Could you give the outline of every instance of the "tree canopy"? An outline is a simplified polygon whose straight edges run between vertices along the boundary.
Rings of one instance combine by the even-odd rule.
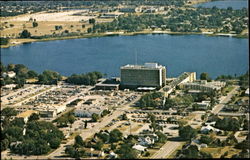
[[[196,137],[197,135],[197,131],[190,126],[189,125],[187,126],[181,127],[179,130],[179,136],[184,140],[191,140],[191,139]]]

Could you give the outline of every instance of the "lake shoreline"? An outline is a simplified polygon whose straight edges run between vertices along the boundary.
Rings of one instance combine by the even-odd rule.
[[[247,35],[235,34],[222,33],[204,32],[179,32],[163,31],[159,31],[155,30],[157,31],[144,31],[127,33],[121,32],[111,32],[92,34],[87,34],[79,36],[58,37],[39,39],[31,39],[33,38],[25,39],[11,39],[12,43],[11,41],[8,45],[1,45],[0,48],[7,48],[19,45],[35,42],[41,42],[59,40],[77,39],[88,38],[96,38],[100,37],[117,36],[132,36],[150,34],[159,34],[178,35],[195,35],[214,36],[220,36],[238,38],[248,38],[248,36]]]

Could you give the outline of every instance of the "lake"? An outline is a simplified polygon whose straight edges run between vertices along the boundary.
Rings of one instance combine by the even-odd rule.
[[[223,1],[215,1],[203,3],[195,5],[193,6],[195,7],[202,6],[200,7],[209,8],[213,8],[211,7],[216,6],[218,8],[225,8],[232,7],[234,9],[241,9],[245,7],[246,8],[248,8],[248,0],[225,0]]]
[[[97,38],[90,38],[37,42],[1,49],[1,61],[5,64],[11,63],[18,64],[24,64],[34,71],[40,72],[47,69],[56,71],[67,76],[76,73],[84,73],[92,71],[98,71],[105,73],[109,76],[120,76],[120,66],[127,64],[135,64],[137,58],[137,64],[142,64],[146,62],[157,62],[167,67],[167,77],[177,76],[184,72],[197,72],[197,76],[202,72],[207,72],[214,78],[222,74],[226,74],[237,75],[245,73],[248,69],[249,62],[248,47],[248,39],[241,39],[229,37],[216,37],[200,35],[169,35],[165,34],[157,35],[150,35],[124,36],[103,37]]]

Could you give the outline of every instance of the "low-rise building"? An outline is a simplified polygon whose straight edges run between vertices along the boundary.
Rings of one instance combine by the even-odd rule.
[[[2,77],[4,77],[4,78],[8,76],[10,78],[14,78],[16,75],[17,74],[13,71],[9,71],[11,72],[4,72],[2,73]]]
[[[95,150],[92,148],[86,148],[82,149],[84,150],[86,155],[90,157],[103,157],[105,155],[103,151],[99,151]]]
[[[148,136],[145,137],[139,137],[138,142],[139,140],[139,145],[146,146],[148,146],[154,144],[155,141],[153,140],[155,139]]]
[[[199,107],[199,109],[205,110],[209,108],[208,107],[210,106],[210,101],[204,101],[196,103]]]
[[[245,92],[245,95],[248,96],[249,96],[249,88],[247,88]]]
[[[132,148],[137,150],[141,152],[147,151],[146,150],[146,148],[148,148],[138,144],[135,144]]]
[[[4,86],[3,85],[3,89],[7,89],[11,90],[16,87],[16,84],[9,84]]]
[[[205,80],[201,80],[203,81],[190,82],[186,83],[182,83],[180,86],[181,89],[194,90],[198,90],[204,92],[208,92],[217,91],[222,90],[220,89],[226,85],[226,83],[224,82],[216,81],[208,82]]]
[[[104,109],[108,108],[107,107],[103,107],[94,105],[88,106],[84,105],[82,106],[78,106],[74,111],[74,115],[77,117],[92,117],[93,114],[96,114],[100,116]]]

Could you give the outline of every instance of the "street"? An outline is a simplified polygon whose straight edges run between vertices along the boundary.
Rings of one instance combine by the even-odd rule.
[[[234,86],[234,89],[230,92],[229,92],[227,96],[222,98],[219,103],[220,104],[218,104],[212,109],[212,113],[214,114],[218,114],[223,108],[226,103],[230,101],[232,97],[239,88],[239,86]]]

